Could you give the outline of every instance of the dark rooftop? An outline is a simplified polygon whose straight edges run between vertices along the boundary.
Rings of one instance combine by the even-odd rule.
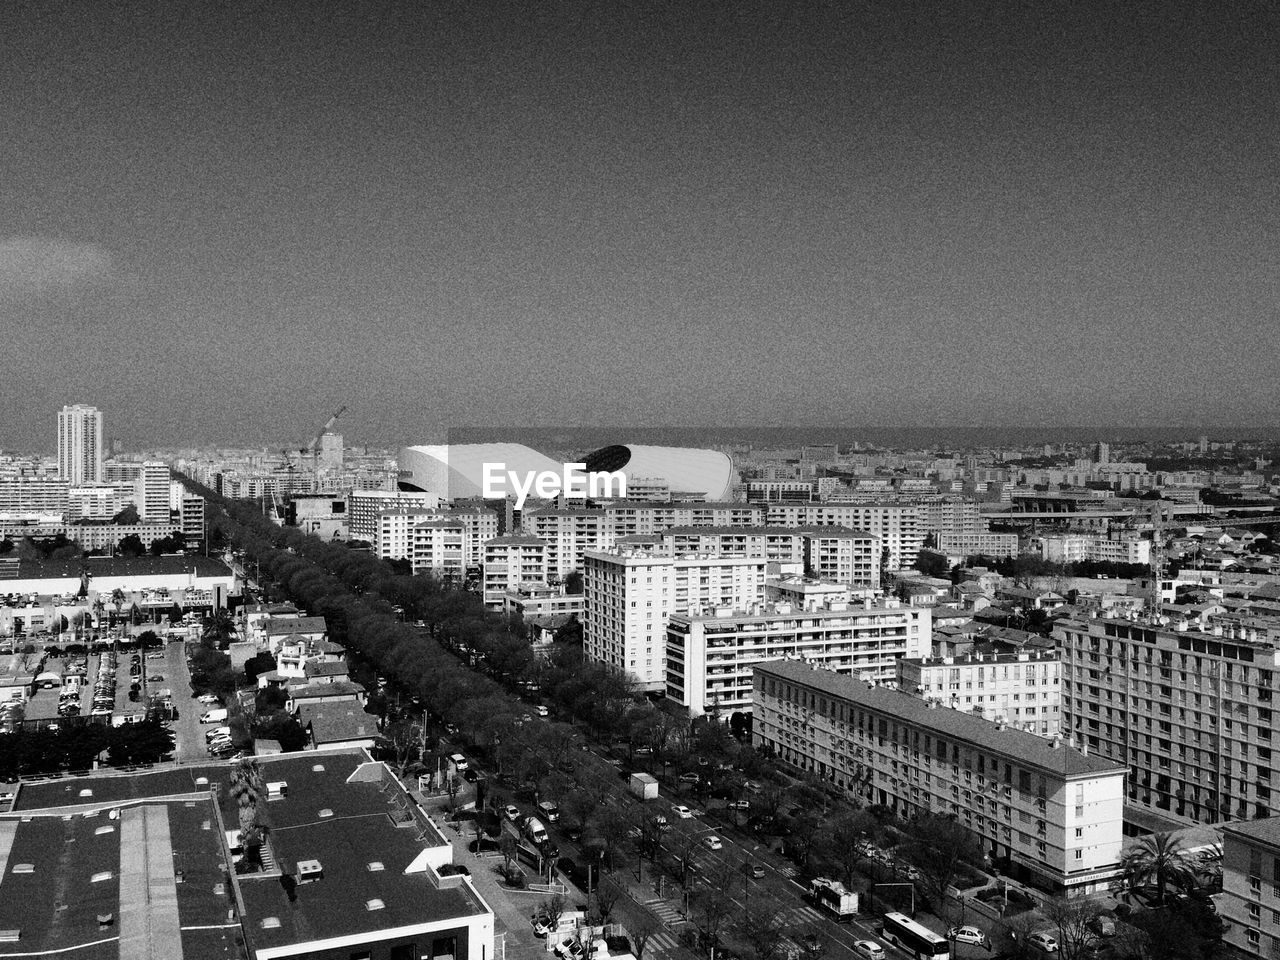
[[[1228,834],[1238,834],[1249,839],[1262,842],[1274,847],[1280,848],[1280,817],[1271,817],[1259,820],[1231,822],[1222,825],[1222,830]]]
[[[1066,777],[1108,773],[1122,773],[1126,768],[1102,757],[1084,754],[1064,743],[1054,748],[1050,740],[1006,726],[1002,730],[994,723],[971,714],[939,706],[935,707],[906,693],[885,687],[871,687],[864,681],[813,668],[795,661],[770,661],[755,665],[754,671],[809,686],[857,705],[1001,755],[1021,764]]]
[[[376,716],[364,712],[363,705],[356,701],[305,703],[298,708],[298,720],[304,729],[310,727],[314,744],[318,746],[362,740],[372,740],[378,736]]]
[[[104,577],[133,577],[189,574],[193,572],[202,577],[231,576],[231,570],[219,560],[195,555],[173,555],[169,556],[111,557],[94,557],[57,560],[22,558],[18,565],[18,579],[53,578],[79,578],[82,567],[88,571],[91,578]]]
[[[282,636],[302,634],[324,633],[327,628],[326,619],[321,616],[301,617],[269,620],[265,625],[265,632],[272,636]]]

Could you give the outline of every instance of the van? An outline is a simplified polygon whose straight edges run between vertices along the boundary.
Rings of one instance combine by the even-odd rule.
[[[460,753],[456,753],[449,756],[448,760],[454,774],[460,774],[468,769],[469,764],[465,756]]]
[[[539,846],[548,840],[548,835],[546,830],[541,821],[534,817],[528,817],[524,824],[524,832],[530,841]]]
[[[225,708],[220,708],[207,711],[199,717],[202,724],[217,723],[221,723],[227,720],[228,712]]]

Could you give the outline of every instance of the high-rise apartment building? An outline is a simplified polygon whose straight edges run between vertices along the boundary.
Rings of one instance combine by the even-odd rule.
[[[59,473],[62,479],[72,484],[82,484],[86,482],[102,482],[104,477],[103,432],[103,419],[101,411],[91,405],[76,404],[64,406],[58,415],[58,451]]]
[[[650,691],[662,690],[666,683],[666,630],[670,614],[724,607],[744,608],[763,600],[767,560],[702,554],[678,555],[622,549],[588,552],[584,559],[583,576],[585,603],[583,623],[585,658],[607,664],[634,677],[639,685]]]
[[[491,610],[503,609],[506,593],[526,583],[547,583],[548,577],[547,543],[537,538],[521,535],[509,535],[493,538],[484,544],[483,583],[484,604]]]
[[[171,473],[168,465],[158,461],[148,461],[142,464],[137,483],[137,501],[139,515],[144,522],[167,522],[170,517],[170,495]]]
[[[907,656],[896,663],[896,685],[902,691],[949,708],[975,714],[989,721],[1002,721],[1016,728],[1043,736],[1058,735],[1061,693],[1060,659],[1056,650],[1031,650],[1010,654],[974,654],[958,657]]]
[[[1053,633],[1063,657],[1062,728],[1076,743],[1129,768],[1128,801],[1172,821],[1209,823],[1280,815],[1280,775],[1277,771],[1275,717],[1280,657],[1274,643],[1243,627],[1215,626],[1206,632],[1181,621],[1166,625],[1112,618],[1069,618],[1055,626]]]
[[[380,513],[385,510],[435,510],[439,505],[439,498],[435,494],[418,492],[396,492],[381,490],[356,490],[348,495],[348,534],[350,539],[373,543],[377,535]]]

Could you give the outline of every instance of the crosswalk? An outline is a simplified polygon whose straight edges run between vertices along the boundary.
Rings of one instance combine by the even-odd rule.
[[[659,954],[669,955],[681,949],[678,936],[675,932],[664,930],[652,935],[646,945],[644,954],[646,957]]]
[[[662,921],[665,926],[669,927],[684,923],[685,919],[673,903],[663,899],[655,898],[650,900],[644,901],[644,905],[652,911]]]
[[[810,923],[824,919],[824,914],[812,906],[803,906],[785,910],[780,913],[781,922],[784,927]]]

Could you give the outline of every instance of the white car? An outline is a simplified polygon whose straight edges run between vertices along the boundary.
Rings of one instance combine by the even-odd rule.
[[[521,815],[519,809],[514,805],[507,805],[504,809],[504,813],[508,821],[515,823],[520,819]]]
[[[673,812],[679,819],[692,819],[695,815],[694,811],[690,808],[684,805],[676,805],[671,808]]]
[[[549,708],[543,705],[536,706],[536,712],[539,717],[545,718],[549,716]]]
[[[702,842],[705,847],[710,850],[715,851],[721,850],[723,845],[720,839],[717,836],[711,835],[704,838]]]
[[[1060,949],[1056,938],[1046,933],[1040,932],[1029,936],[1027,941],[1030,945],[1047,953],[1056,953]]]
[[[885,951],[883,947],[874,941],[866,940],[857,940],[853,946],[853,951],[860,956],[868,959],[866,960],[882,960],[885,956]]]
[[[965,943],[982,946],[986,944],[986,936],[981,930],[973,926],[965,926],[955,927],[948,929],[948,938],[960,943]]]

